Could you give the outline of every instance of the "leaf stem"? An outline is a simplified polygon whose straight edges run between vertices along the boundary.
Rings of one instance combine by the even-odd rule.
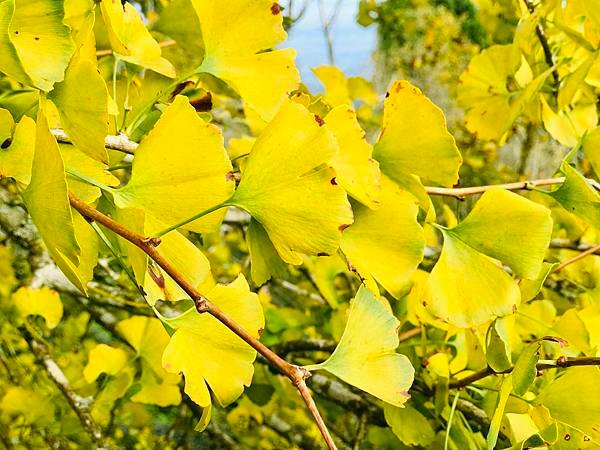
[[[456,392],[451,408],[447,424],[444,443],[444,450],[447,450],[448,448],[449,439],[454,415],[457,405],[459,396],[459,392]]]
[[[73,194],[69,192],[69,200],[72,207],[89,220],[97,222],[138,247],[157,263],[191,298],[196,305],[198,312],[209,314],[218,320],[265,358],[268,362],[288,378],[299,391],[314,419],[329,449],[334,450],[336,447],[327,428],[305,383],[305,379],[310,378],[310,372],[286,361],[257,339],[204,296],[181,272],[156,249],[161,239],[147,238],[127,228],[80,199]]]
[[[155,237],[160,238],[168,233],[188,224],[207,215],[224,207],[229,206],[227,202],[224,202],[213,206],[184,220],[165,229],[159,232],[154,234]]]
[[[79,179],[104,191],[109,192],[113,192],[116,190],[102,183],[75,170],[70,168],[66,168],[65,171],[66,173]]]

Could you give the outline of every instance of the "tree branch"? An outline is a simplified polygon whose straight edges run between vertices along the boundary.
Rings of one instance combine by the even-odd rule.
[[[335,445],[306,386],[305,381],[310,376],[310,372],[302,368],[292,364],[283,359],[249,333],[200,293],[191,282],[184,277],[169,260],[163,257],[157,249],[160,243],[160,239],[154,238],[147,238],[130,230],[70,193],[69,198],[71,206],[87,219],[94,221],[104,226],[138,247],[156,262],[190,297],[194,302],[199,313],[207,313],[213,316],[253,348],[283,374],[296,386],[310,411],[325,441],[330,449],[336,449]]]
[[[107,135],[105,139],[105,148],[128,154],[133,155],[138,146],[138,143],[131,141],[126,135],[123,134],[119,135]],[[63,129],[53,128],[51,132],[58,142],[68,144],[73,144],[72,140],[67,135]]]
[[[553,368],[565,368],[579,366],[600,366],[600,357],[561,357],[556,360],[546,360],[538,362],[536,366],[537,370],[543,370]],[[465,387],[479,380],[487,377],[491,375],[496,375],[510,373],[515,368],[509,368],[508,370],[500,372],[496,372],[488,366],[487,368],[458,380],[453,380],[449,383],[449,387],[455,389]]]
[[[555,268],[553,272],[556,273],[564,269],[565,267],[599,251],[600,251],[600,244],[592,246],[573,257],[562,262]]]
[[[429,195],[445,196],[452,197],[462,200],[467,196],[481,194],[494,188],[501,188],[509,190],[530,190],[535,187],[542,186],[547,186],[561,184],[565,181],[565,177],[556,177],[558,178],[553,178],[523,181],[503,184],[476,186],[472,187],[458,188],[425,187],[426,191]],[[600,191],[600,183],[591,179],[587,179],[588,182],[595,190]]]

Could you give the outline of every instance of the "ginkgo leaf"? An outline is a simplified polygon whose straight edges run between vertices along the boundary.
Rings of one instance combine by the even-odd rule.
[[[332,66],[318,66],[320,67],[313,68],[312,71],[323,85],[325,88],[324,98],[327,103],[334,107],[340,105],[352,105],[352,101],[350,97],[350,93],[348,87],[348,81],[345,75],[338,67]]]
[[[251,220],[246,231],[246,236],[251,263],[251,275],[252,279],[257,286],[262,285],[273,276],[281,278],[286,274],[286,266],[278,254],[262,225],[254,219]]]
[[[33,391],[19,386],[7,386],[0,404],[0,410],[2,410],[4,415],[11,417],[21,416],[26,424],[35,424],[40,427],[46,427],[52,424],[55,417],[55,408],[51,397],[44,395],[40,392]]]
[[[410,406],[405,406],[401,408],[388,405],[384,405],[384,412],[385,420],[390,426],[395,435],[405,444],[409,446],[418,446],[425,447],[431,444],[435,437],[435,432],[429,421],[416,409]]]
[[[229,0],[225,2],[216,2],[208,0],[191,0],[200,21],[205,51],[204,60],[196,72],[201,73],[209,73],[225,81],[240,94],[242,98],[266,120],[272,119],[286,99],[289,92],[297,88],[300,81],[299,73],[294,63],[295,53],[294,49],[284,49],[269,51],[285,40],[287,35],[283,28],[281,10],[278,4],[270,0]]]
[[[5,0],[0,3],[0,71],[13,78],[23,84],[28,85],[32,85],[33,83],[30,77],[25,71],[17,53],[16,49],[10,39],[9,26],[14,13],[15,5],[15,0]]]
[[[14,120],[11,114],[8,110],[0,108],[0,143],[2,143],[4,147],[8,146],[4,142],[8,139],[10,139],[13,133],[15,125]]]
[[[563,163],[561,167],[561,171],[565,176],[565,180],[561,186],[557,189],[548,193],[552,197],[560,203],[563,208],[571,213],[576,215],[595,228],[600,229],[600,195],[589,184],[586,179],[567,163]]]
[[[595,172],[597,177],[600,177],[600,127],[597,127],[592,131],[585,136],[582,141],[582,147],[586,157],[591,164]]]
[[[166,227],[174,225],[223,202],[230,197],[236,184],[230,174],[232,167],[224,148],[222,134],[216,126],[205,122],[198,116],[186,97],[178,96],[165,111],[154,127],[137,147],[132,169],[132,175],[127,185],[114,193],[115,203],[119,208],[134,207],[145,209],[146,213],[155,217]],[[187,224],[185,228],[198,232],[211,232],[221,223],[225,211],[213,213],[199,220]],[[162,229],[147,229],[149,233],[162,231]]]
[[[548,408],[552,417],[560,422],[576,429],[588,436],[596,445],[600,444],[600,430],[598,420],[600,408],[600,385],[597,381],[600,374],[598,367],[575,367],[569,369],[546,387],[537,398],[535,402]]]
[[[120,180],[111,174],[106,165],[82,152],[78,147],[68,144],[59,144],[59,148],[67,173],[67,183],[70,191],[72,192],[79,198],[87,203],[91,203],[98,199],[101,195],[101,189],[77,177],[83,176],[108,186],[119,186]]]
[[[336,173],[336,181],[354,198],[370,208],[376,208],[379,204],[379,179],[380,175],[377,161],[372,159],[372,146],[365,141],[365,133],[358,122],[354,110],[348,106],[342,105],[331,110],[325,118],[327,126],[335,136],[338,142],[339,149],[330,162]]]
[[[346,327],[338,345],[330,357],[323,363],[305,367],[309,370],[324,369],[350,384],[361,389],[394,406],[402,406],[409,398],[408,390],[412,384],[414,376],[414,370],[408,358],[395,352],[399,344],[398,336],[399,322],[393,315],[390,309],[384,305],[384,299],[378,300],[366,287],[361,287],[350,304],[350,310]]]
[[[76,50],[80,50],[90,39],[94,41],[94,52],[93,59],[95,62],[95,40],[93,37],[93,28],[95,21],[95,4],[94,0],[66,0],[64,3],[65,14],[64,15],[64,23],[70,27],[71,31],[71,36],[75,44]]]
[[[213,287],[214,283],[210,270],[210,263],[202,251],[180,233],[174,230],[161,237],[159,252],[164,257],[193,285],[202,292]],[[178,301],[189,297],[177,283],[161,268],[155,263],[148,259],[147,255],[136,246],[128,242],[123,242],[131,266],[138,284],[142,287],[147,302],[152,306],[159,300]],[[118,210],[115,215],[116,219],[130,229],[144,235],[151,235],[151,230],[161,229],[166,226],[153,217],[145,214],[141,209],[127,208],[122,210]]]
[[[5,3],[14,3],[14,12],[8,28],[9,39],[13,46],[24,70],[32,81],[34,86],[45,91],[49,91],[55,82],[63,80],[65,70],[75,49],[70,33],[69,27],[63,23],[64,15],[64,3],[51,0],[9,0]]]
[[[60,114],[61,123],[67,135],[79,149],[94,159],[103,162],[109,162],[105,146],[105,137],[108,133],[108,95],[106,85],[95,64],[90,61],[84,60],[69,66],[66,72],[64,81],[57,84],[48,96],[56,106]]]
[[[130,356],[126,351],[120,348],[114,347],[104,344],[99,344],[90,350],[88,357],[88,362],[83,371],[83,375],[87,383],[92,383],[103,373],[110,375],[117,375],[128,363]]]
[[[29,184],[31,177],[33,160],[35,151],[36,129],[36,123],[30,118],[25,115],[15,127],[11,138],[9,135],[10,142],[9,146],[0,150],[0,178],[5,177],[10,177],[25,185]]]
[[[418,206],[415,198],[409,193],[400,189],[389,179],[384,174],[381,178],[381,202],[379,210],[372,210],[360,204],[354,204],[355,222],[343,232],[341,249],[354,270],[364,279],[375,278],[394,298],[400,298],[410,287],[410,278],[422,260],[425,244],[423,230],[417,221]]]
[[[161,49],[146,27],[139,13],[132,4],[127,2],[123,6],[120,1],[108,0],[102,0],[100,5],[103,19],[107,29],[111,46],[115,54],[123,60],[157,72],[167,77],[173,78],[176,73],[171,63],[161,56]]]
[[[311,278],[321,294],[332,308],[337,308],[342,300],[336,289],[336,280],[339,275],[346,274],[351,275],[345,263],[338,253],[328,257],[304,257],[304,265],[310,272]]]
[[[57,143],[49,130],[42,102],[38,111],[36,126],[35,152],[30,183],[22,195],[26,206],[50,254],[56,263],[62,268],[68,260],[77,267],[81,251],[75,236],[72,213],[70,208],[64,166]]]
[[[108,426],[112,418],[111,412],[116,401],[125,395],[131,386],[133,381],[133,371],[131,367],[126,366],[117,374],[110,377],[104,384],[102,389],[95,398],[91,410],[91,415],[95,422],[103,426]]]
[[[176,330],[172,336],[163,355],[162,365],[168,372],[175,373],[183,372],[185,379],[185,391],[192,400],[202,407],[207,407],[211,402],[208,387],[221,405],[226,406],[235,400],[242,394],[244,387],[250,385],[253,373],[253,363],[257,352],[215,318],[207,314],[200,314],[193,308],[179,316],[171,319],[163,319],[168,326]],[[250,291],[246,281],[241,275],[229,285],[218,285],[212,290],[206,293],[206,297],[253,336],[257,338],[264,327],[264,319],[258,296]]]
[[[566,146],[571,147],[575,146],[586,132],[596,128],[598,121],[598,116],[595,102],[580,103],[572,108],[568,106],[563,109],[556,112],[551,108],[543,97],[541,97],[542,109],[542,116],[545,128],[557,141]]]
[[[429,311],[434,315],[457,327],[466,328],[480,325],[494,318],[512,314],[520,302],[520,293],[517,283],[495,261],[466,244],[451,231],[443,229],[442,233],[444,237],[444,243],[441,254],[431,273],[426,285],[423,299]]]
[[[48,287],[44,287],[37,289],[26,287],[20,287],[12,296],[12,301],[20,315],[23,317],[34,315],[42,316],[45,320],[47,327],[51,329],[56,327],[62,318],[63,312],[63,306],[58,293]]]
[[[181,403],[181,396],[178,384],[180,380],[179,376],[165,371],[161,362],[163,353],[169,341],[169,336],[161,323],[158,319],[141,316],[134,316],[118,323],[116,329],[136,351],[141,363],[142,372],[140,381],[141,387],[131,398],[135,402],[155,404],[162,406],[175,405]]]
[[[476,204],[465,220],[452,229],[452,234],[478,251],[501,261],[509,266],[517,276],[534,280],[542,268],[545,252],[549,245],[553,224],[549,209],[512,192],[502,189],[496,188],[487,191]]]
[[[441,110],[436,106],[417,88],[406,81],[396,81],[390,89],[384,104],[384,113],[382,129],[378,141],[374,147],[373,157],[378,161],[382,172],[393,180],[400,182],[409,175],[416,175],[425,180],[444,186],[452,186],[458,182],[458,172],[462,159],[454,139],[447,129],[445,118]]]
[[[247,160],[243,176],[236,192],[228,203],[243,208],[262,224],[274,246],[283,260],[292,264],[300,264],[302,260],[300,253],[311,255],[331,255],[338,249],[343,228],[352,222],[352,212],[344,190],[336,183],[335,172],[325,163],[331,160],[337,150],[337,144],[334,137],[325,127],[321,127],[316,118],[305,107],[289,101],[258,138]]]

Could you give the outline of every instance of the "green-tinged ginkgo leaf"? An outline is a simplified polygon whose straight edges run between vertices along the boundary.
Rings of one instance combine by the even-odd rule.
[[[309,271],[312,280],[321,294],[332,308],[337,308],[342,299],[338,293],[336,282],[338,276],[344,274],[351,275],[343,259],[337,253],[327,257],[304,257],[304,264]]]
[[[361,287],[350,304],[350,310],[346,327],[339,343],[332,355],[323,363],[305,367],[310,370],[324,369],[350,384],[361,389],[394,406],[402,406],[409,397],[408,390],[413,383],[414,370],[408,358],[395,352],[399,344],[398,336],[399,322],[392,313],[389,307],[384,304],[385,299],[377,299],[366,287]]]
[[[337,150],[337,144],[334,137],[326,127],[321,127],[316,118],[302,105],[288,101],[280,112],[259,136],[247,160],[245,169],[239,186],[229,203],[244,209],[262,224],[282,259],[291,264],[302,263],[301,253],[311,255],[331,255],[338,249],[341,237],[341,230],[352,222],[352,211],[343,188],[337,184],[334,171],[325,164],[331,160]]]
[[[36,392],[19,386],[8,386],[0,402],[0,410],[2,410],[3,414],[9,417],[14,417],[21,416],[26,424],[35,424],[40,427],[45,427],[51,424],[54,419],[54,414],[55,408],[52,402],[52,397],[44,395],[40,392]]]
[[[545,72],[533,80],[531,71],[521,54],[516,44],[494,45],[485,49],[479,54],[473,57],[468,67],[461,76],[458,94],[458,100],[467,110],[465,118],[465,123],[468,129],[481,139],[502,140],[514,122],[534,95],[539,91],[549,72]]]
[[[536,277],[532,279],[524,279],[520,280],[519,287],[521,291],[522,302],[527,302],[535,297],[541,290],[545,281],[550,274],[555,268],[559,263],[550,263],[544,262],[541,267],[540,271]]]
[[[353,109],[344,104],[331,110],[325,118],[328,127],[335,136],[338,142],[339,149],[335,154],[330,163],[336,172],[336,180],[351,196],[363,204],[375,209],[379,204],[379,181],[380,175],[377,161],[372,159],[372,146],[365,141],[365,133],[359,124]]]
[[[565,177],[565,182],[557,189],[548,193],[551,196],[561,204],[561,206],[571,213],[576,215],[595,228],[600,229],[600,195],[589,184],[586,179],[567,163],[562,163],[561,170]]]
[[[67,182],[69,190],[75,194],[80,199],[87,203],[92,203],[101,196],[101,189],[83,180],[82,178],[93,180],[107,186],[114,187],[120,185],[120,180],[111,174],[108,170],[108,166],[80,151],[78,147],[68,144],[59,144],[59,148],[67,173]]]
[[[16,124],[13,135],[5,139],[10,139],[8,147],[0,149],[0,178],[5,177],[10,177],[25,185],[29,184],[31,178],[32,166],[35,151],[36,131],[36,123],[30,118],[24,115],[20,122]],[[8,142],[4,139],[3,142]]]
[[[0,108],[0,143],[4,144],[3,147],[8,145],[3,143],[8,139],[10,139],[13,133],[15,125],[14,120],[11,114],[8,110]]]
[[[186,97],[178,96],[165,111],[154,127],[136,149],[131,178],[127,185],[114,193],[115,203],[119,208],[134,207],[145,209],[146,213],[155,217],[166,227],[174,225],[223,202],[229,198],[234,189],[235,183],[230,174],[232,167],[224,148],[222,134],[216,126],[205,122],[198,116]],[[198,232],[212,231],[220,224],[225,210],[213,213],[202,219],[189,223],[186,228]],[[163,229],[146,229],[150,233],[156,233]]]
[[[14,0],[5,0],[0,3],[0,71],[23,84],[29,85],[33,84],[30,77],[25,71],[17,53],[16,49],[10,40],[9,27],[14,12],[15,4]]]
[[[99,394],[95,398],[91,410],[91,415],[95,422],[102,426],[107,426],[110,422],[112,418],[111,412],[114,406],[115,402],[126,394],[133,382],[133,369],[125,365],[125,368],[115,375],[108,378]]]
[[[509,325],[504,318],[498,318],[492,322],[486,335],[486,359],[489,367],[491,367],[494,371],[499,373],[508,369],[512,366],[511,355],[511,349],[509,333]]]
[[[208,0],[191,0],[200,21],[205,51],[205,57],[197,72],[209,73],[225,81],[265,120],[272,119],[286,99],[289,92],[297,88],[300,78],[294,62],[295,52],[292,48],[269,51],[285,40],[287,35],[283,28],[281,9],[278,4],[270,0],[229,0],[225,2],[216,2]]]
[[[385,404],[384,409],[384,413],[386,421],[400,441],[409,446],[417,446],[426,447],[432,443],[435,437],[435,432],[429,421],[416,409],[407,405],[403,407],[397,407]]]
[[[98,344],[89,351],[87,364],[84,369],[83,374],[87,383],[92,383],[103,373],[110,375],[117,375],[128,363],[130,357],[126,351],[120,348],[114,347],[104,344]]]
[[[155,404],[162,406],[175,405],[181,403],[181,396],[178,384],[181,376],[166,372],[161,363],[163,353],[169,341],[169,336],[161,323],[158,319],[141,316],[134,316],[118,323],[116,329],[136,351],[141,364],[142,371],[140,383],[142,388],[132,396],[132,400],[137,402]]]
[[[194,286],[202,292],[212,288],[214,284],[208,260],[202,251],[180,233],[174,230],[161,237],[161,242],[158,249],[160,254],[165,258]],[[178,301],[189,297],[177,283],[160,267],[136,246],[128,242],[123,242],[129,262],[133,269],[137,283],[143,288],[147,302],[152,306],[159,300]],[[144,235],[152,235],[149,231],[164,228],[164,225],[152,216],[144,214],[143,210],[131,208],[116,211],[115,219],[132,230]]]
[[[377,210],[372,210],[362,205],[354,204],[355,222],[343,232],[341,249],[353,269],[364,279],[374,279],[397,299],[406,294],[411,284],[410,279],[423,257],[425,242],[422,228],[417,221],[418,208],[416,199],[409,193],[400,189],[389,179],[384,174],[381,178],[381,204]]]
[[[140,14],[130,2],[122,5],[120,1],[108,0],[102,0],[101,5],[102,16],[107,29],[111,47],[118,58],[154,71],[171,78],[175,77],[175,70],[171,63],[161,56],[161,48],[151,35],[144,23]]]
[[[533,383],[536,377],[537,373],[536,365],[539,359],[539,352],[541,345],[541,341],[536,341],[529,344],[524,347],[516,362],[512,372],[513,386],[513,392],[516,394],[521,396],[525,394]]]
[[[57,84],[48,96],[56,106],[60,114],[61,123],[67,135],[79,149],[94,159],[103,162],[109,162],[105,146],[105,137],[108,132],[108,95],[106,86],[94,63],[85,59],[69,66],[66,72],[64,81]]]
[[[557,420],[584,433],[597,445],[600,445],[600,386],[598,382],[600,371],[597,367],[576,367],[568,369],[565,373],[560,375],[542,391],[535,402],[548,408],[552,417]]]
[[[373,156],[379,162],[381,171],[395,181],[400,182],[409,175],[416,175],[426,181],[445,186],[452,186],[458,182],[458,172],[462,159],[454,139],[447,129],[443,112],[435,105],[417,88],[406,81],[398,81],[390,87],[384,106],[384,115],[381,133],[375,146]]]
[[[591,164],[595,172],[597,177],[600,177],[600,126],[599,126],[585,136],[582,141],[582,147],[586,157]]]
[[[542,108],[542,116],[545,128],[557,141],[566,146],[571,147],[575,146],[586,132],[592,130],[597,126],[598,120],[598,116],[596,108],[596,104],[592,101],[585,103],[580,103],[573,107],[568,106],[561,110],[555,111],[551,108],[543,97],[541,98]]]
[[[61,269],[65,262],[70,261],[73,265],[78,265],[81,251],[75,236],[75,232],[69,200],[64,166],[57,143],[49,130],[42,102],[38,111],[36,127],[35,152],[30,183],[22,195],[26,206],[50,254]]]
[[[251,219],[246,232],[246,236],[251,263],[251,277],[255,284],[259,286],[263,284],[273,276],[281,278],[286,274],[286,266],[280,257],[263,227],[257,220]]]
[[[22,287],[12,295],[12,300],[17,310],[22,317],[33,315],[37,315],[42,316],[45,320],[47,327],[51,329],[56,327],[62,318],[63,310],[63,306],[58,293],[48,287],[44,287],[37,289],[26,287]]]
[[[553,224],[549,209],[512,192],[496,188],[488,191],[482,196],[465,220],[452,229],[452,234],[476,250],[501,261],[509,266],[516,276],[531,279],[535,279],[542,267],[545,252],[549,245]]]
[[[489,257],[473,249],[454,234],[452,230],[443,229],[442,233],[444,237],[444,243],[441,254],[427,281],[423,299],[429,311],[434,315],[457,327],[466,328],[480,325],[494,318],[512,314],[520,302],[520,292],[516,281],[502,269],[500,265]]]
[[[194,307],[179,316],[169,319],[163,319],[168,326],[176,330],[172,336],[163,355],[162,364],[167,371],[173,373],[183,373],[185,380],[185,391],[192,400],[202,407],[206,407],[211,403],[209,387],[221,405],[225,406],[236,400],[242,393],[245,387],[250,385],[253,373],[253,363],[256,356],[256,351],[215,318],[208,314],[199,314]],[[258,296],[250,291],[246,281],[241,275],[229,285],[218,285],[212,290],[206,293],[207,298],[254,337],[258,338],[261,331],[264,327],[264,318]]]
[[[500,388],[497,402],[492,416],[490,425],[486,439],[488,449],[495,449],[501,425],[508,399],[512,390],[512,377],[511,374],[504,376]]]
[[[95,21],[95,0],[64,0],[64,7],[65,12],[64,17],[64,23],[70,27],[71,31],[71,36],[75,44],[76,50],[81,49],[83,45],[89,41],[91,36],[95,44],[95,40],[92,36],[93,28]],[[95,61],[95,53],[94,58]]]
[[[54,83],[58,82],[63,80],[65,70],[75,49],[68,26],[64,24],[64,6],[63,2],[51,0],[6,0],[4,7],[10,9],[10,4],[14,3],[14,11],[8,29],[8,38],[13,47],[22,68],[27,74],[35,87],[45,91],[51,90]],[[17,79],[27,84],[27,80],[22,80],[17,73]]]

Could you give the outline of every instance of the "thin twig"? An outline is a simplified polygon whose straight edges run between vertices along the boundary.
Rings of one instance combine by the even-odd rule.
[[[462,200],[467,196],[481,194],[489,190],[496,188],[500,188],[508,190],[530,190],[535,187],[542,186],[546,186],[562,184],[566,179],[563,177],[554,178],[531,180],[501,184],[477,186],[461,188],[446,188],[425,186],[425,189],[429,195],[445,196],[453,197]],[[587,179],[589,185],[599,192],[600,190],[600,183],[594,180]]]
[[[126,135],[120,134],[122,135],[107,135],[105,139],[105,148],[128,154],[133,155],[138,146],[138,143],[131,141]],[[64,130],[55,127],[51,132],[58,142],[68,144],[73,144],[72,140],[69,138]]]
[[[173,264],[161,255],[157,248],[160,243],[160,239],[154,238],[147,238],[125,227],[86,203],[70,192],[69,197],[71,206],[87,219],[95,221],[112,231],[141,249],[159,265],[190,297],[194,302],[199,313],[208,313],[221,322],[260,354],[291,381],[298,389],[314,418],[325,441],[330,449],[336,449],[335,445],[327,428],[324,423],[305,383],[305,379],[310,377],[310,372],[286,361],[257,339],[201,294],[191,282],[179,272]]]
[[[543,370],[551,368],[563,368],[579,366],[600,366],[600,357],[562,357],[555,360],[549,360],[538,362],[536,366],[537,370]],[[487,377],[491,375],[498,375],[512,372],[513,368],[510,368],[505,371],[500,372],[496,372],[488,366],[484,369],[459,380],[452,380],[449,384],[449,388],[460,388],[465,387],[479,380]]]
[[[565,267],[599,251],[600,251],[600,244],[597,244],[588,248],[587,250],[583,251],[577,255],[560,263],[554,270],[553,272],[556,273],[564,269]]]

